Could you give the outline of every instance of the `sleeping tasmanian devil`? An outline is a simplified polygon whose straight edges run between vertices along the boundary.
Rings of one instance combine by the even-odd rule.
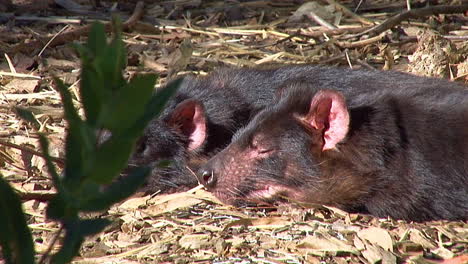
[[[166,193],[186,190],[199,184],[193,172],[204,160],[212,156],[227,145],[231,140],[232,135],[240,128],[246,125],[253,115],[266,106],[272,104],[276,91],[286,83],[293,80],[307,78],[318,81],[329,82],[343,73],[339,70],[313,66],[289,66],[284,67],[263,69],[246,69],[221,68],[204,77],[184,77],[181,85],[176,95],[169,101],[165,110],[159,117],[152,121],[138,142],[130,161],[128,165],[155,165],[164,160],[172,161],[168,167],[162,168],[155,166],[144,190],[148,192],[161,192]],[[401,79],[407,75],[394,74]],[[110,135],[104,134],[101,141]],[[425,83],[413,78],[415,82]],[[367,89],[365,85],[360,90]]]
[[[320,68],[319,75],[311,74],[305,78],[292,80],[279,89],[277,100],[255,116],[247,126],[236,133],[231,144],[211,159],[198,172],[199,181],[223,201],[237,206],[254,202],[273,202],[286,200],[335,206],[351,212],[365,212],[376,216],[419,221],[438,219],[468,219],[468,91],[465,86],[439,80],[386,72],[353,71],[341,69],[328,69]]]

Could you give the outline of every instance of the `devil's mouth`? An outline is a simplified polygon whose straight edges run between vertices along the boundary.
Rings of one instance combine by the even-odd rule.
[[[266,185],[259,188],[257,188],[246,195],[243,198],[247,200],[254,201],[270,201],[268,202],[283,200],[288,200],[288,198],[292,198],[291,195],[293,195],[294,191],[289,188],[285,186],[277,185]]]
[[[266,203],[268,204],[280,202],[285,202],[291,199],[297,199],[294,190],[289,187],[280,185],[265,185],[263,186],[256,186],[248,192],[244,192],[236,193],[230,192],[224,189],[220,189],[212,190],[211,191],[217,198],[224,202],[228,204],[237,205],[243,205],[248,204],[250,205]]]
[[[275,186],[265,186],[259,189],[256,189],[252,191],[247,194],[246,198],[263,199],[270,199],[275,197],[280,193],[283,191],[282,188],[279,188]]]

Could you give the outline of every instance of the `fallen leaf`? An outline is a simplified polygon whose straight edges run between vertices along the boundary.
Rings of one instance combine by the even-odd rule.
[[[149,194],[148,196],[133,198],[131,198],[119,205],[119,209],[129,210],[133,210],[138,208],[142,206],[147,204],[147,203],[150,198]]]
[[[333,6],[329,5],[330,6],[324,6],[314,1],[310,1],[305,3],[301,6],[288,18],[288,22],[293,22],[293,23],[302,21],[304,16],[308,14],[308,13],[312,11],[313,12],[323,19],[332,22],[336,16],[332,13],[335,11]]]
[[[252,219],[251,222],[251,226],[255,226],[256,228],[263,229],[274,229],[279,228],[293,224],[292,223],[292,221],[283,217],[263,217],[261,218]]]
[[[464,264],[468,263],[468,254],[464,254],[464,255],[459,256],[449,259],[443,261],[439,264]]]
[[[199,249],[203,247],[208,246],[212,244],[210,241],[211,236],[204,234],[195,234],[191,235],[186,235],[180,238],[179,240],[179,244],[182,248],[189,249]]]
[[[367,249],[361,252],[364,257],[371,263],[379,263],[377,262],[384,264],[393,264],[397,263],[396,258],[391,252],[384,250],[378,246],[370,245]]]
[[[17,79],[15,78],[5,86],[5,90],[8,91],[14,91],[18,92],[18,91],[30,93],[33,93],[38,85],[40,81],[36,79]]]
[[[178,193],[174,194],[157,196],[151,200],[156,203],[147,207],[149,208],[142,210],[147,214],[153,216],[173,211],[184,208],[188,208],[193,206],[202,202],[202,201],[192,194],[184,193]]]
[[[369,261],[369,263],[379,263],[377,262],[384,264],[396,264],[397,259],[395,255],[379,246],[378,244],[374,244],[370,243],[367,241],[363,241],[364,245],[365,245],[366,249],[362,251],[361,252],[361,253],[365,259]]]
[[[434,249],[437,248],[436,244],[432,242],[419,230],[413,228],[413,229],[410,230],[409,237],[411,241],[417,244],[420,244],[422,247],[430,249]]]
[[[431,251],[431,252],[444,259],[451,259],[456,255],[453,252],[445,248],[441,247],[438,248]]]
[[[389,234],[387,230],[381,228],[375,227],[368,227],[370,228],[363,229],[357,232],[359,238],[367,240],[372,243],[380,246],[384,249],[393,252],[393,240],[391,236]]]
[[[170,241],[165,240],[161,241],[157,241],[157,242],[152,244],[148,247],[137,254],[138,259],[139,258],[142,258],[152,256],[157,256],[168,252],[173,241]]]
[[[344,241],[334,237],[324,231],[315,232],[312,236],[308,236],[298,243],[297,248],[307,249],[311,249],[313,253],[314,252],[319,254],[317,255],[322,255],[321,252],[346,252],[354,254],[360,254],[355,247],[351,245],[348,241]]]

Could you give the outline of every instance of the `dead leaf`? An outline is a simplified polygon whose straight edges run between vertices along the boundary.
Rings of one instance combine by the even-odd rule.
[[[186,192],[188,193],[192,193],[196,196],[195,197],[211,203],[221,205],[225,205],[221,201],[210,192],[209,192],[204,189],[200,188],[201,185],[198,186]]]
[[[192,235],[186,235],[180,238],[179,240],[179,244],[182,248],[189,249],[199,249],[203,247],[209,246],[213,243],[210,242],[211,238],[209,235],[203,234],[194,234]]]
[[[119,247],[122,248],[126,248],[135,244],[137,244],[137,242],[141,237],[140,235],[132,233],[128,233],[120,232],[117,236],[117,240],[114,241],[114,244]]]
[[[6,85],[5,86],[6,91],[11,91],[22,92],[31,93],[35,92],[36,87],[39,85],[40,80],[34,79],[23,79],[15,78]]]
[[[459,256],[449,259],[445,260],[439,264],[464,264],[468,263],[468,254],[464,254],[464,255]]]
[[[446,248],[440,247],[438,248],[431,251],[431,252],[444,259],[452,259],[455,255],[456,254]]]
[[[297,248],[305,249],[309,249],[314,253],[318,255],[322,255],[327,252],[335,252],[333,253],[342,252],[346,252],[354,254],[360,254],[355,247],[351,245],[348,241],[338,239],[323,231],[316,232],[312,235],[308,236],[298,243]]]
[[[430,249],[434,249],[437,248],[436,244],[432,242],[419,230],[413,228],[413,229],[410,230],[409,237],[411,241],[417,244],[420,244],[422,247]]]
[[[186,68],[186,67],[190,61],[193,51],[193,47],[191,42],[189,38],[185,38],[187,39],[184,39],[179,48],[171,54],[169,55],[170,59],[168,64],[169,74],[170,75],[174,74]]]
[[[284,227],[292,224],[293,223],[291,220],[284,217],[263,217],[261,218],[252,219],[251,222],[251,226],[255,226],[256,228],[263,229],[274,229]]]
[[[372,243],[380,246],[384,249],[393,252],[393,240],[391,236],[389,234],[387,230],[380,228],[374,227],[370,227],[365,229],[364,229],[357,232],[359,238],[367,240]]]
[[[159,241],[150,245],[145,249],[138,253],[137,256],[138,258],[142,258],[150,256],[157,256],[157,255],[166,253],[169,251],[170,247],[175,241],[175,239],[170,239],[172,240],[165,240]]]
[[[121,209],[128,210],[133,210],[138,208],[142,206],[147,204],[147,203],[150,198],[149,194],[148,196],[133,198],[127,200],[118,206],[120,210]]]
[[[171,194],[167,195],[157,196],[150,201],[155,203],[147,207],[149,208],[143,210],[147,215],[153,216],[173,211],[184,208],[188,208],[193,206],[202,202],[202,200],[198,199],[194,194],[190,194],[186,193],[179,193]]]
[[[304,16],[308,14],[308,13],[312,11],[317,15],[323,19],[328,21],[332,23],[335,18],[335,14],[332,14],[335,10],[333,6],[329,5],[328,6],[324,6],[315,1],[311,1],[305,3],[301,6],[288,18],[288,22],[295,23],[302,21]]]
[[[26,74],[30,72],[31,71],[27,69],[30,69],[36,62],[33,57],[26,55],[25,55],[21,53],[16,53],[13,58],[14,68],[17,73],[24,73]]]
[[[395,256],[390,252],[381,248],[379,246],[366,243],[366,247],[367,249],[363,251],[361,251],[362,255],[371,263],[377,263],[379,262],[383,264],[396,264],[397,260]]]

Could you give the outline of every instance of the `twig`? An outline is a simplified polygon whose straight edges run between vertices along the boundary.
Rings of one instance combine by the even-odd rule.
[[[2,145],[24,151],[37,156],[45,158],[44,157],[44,155],[40,152],[35,150],[28,147],[23,146],[19,145],[9,142],[0,139],[0,145]],[[64,159],[56,157],[52,157],[51,155],[51,160],[55,162],[61,166],[64,166],[65,162]]]
[[[319,37],[325,35],[323,34],[330,35],[337,35],[345,33],[353,33],[362,32],[363,29],[368,29],[371,27],[362,28],[364,27],[354,27],[352,28],[341,28],[322,30],[317,30],[311,31],[301,32],[302,35],[310,37]]]
[[[50,41],[49,46],[53,47],[58,45],[62,45],[71,42],[80,37],[89,33],[92,25],[87,25],[57,36],[56,38]],[[129,30],[142,16],[144,12],[144,1],[139,1],[136,5],[133,13],[129,19],[122,24],[123,30]],[[42,46],[44,41],[40,40],[37,40],[27,43],[21,43],[16,45],[12,47],[11,52],[15,53],[20,52],[29,53]],[[111,23],[106,23],[105,28],[106,32],[111,32]]]
[[[456,6],[447,5],[431,6],[423,8],[417,9],[413,9],[405,11],[388,19],[381,24],[376,26],[357,34],[347,37],[350,38],[359,37],[366,34],[373,36],[377,35],[397,25],[404,20],[412,18],[426,17],[431,15],[444,14],[463,13],[468,11],[468,3],[463,5],[454,5]]]
[[[356,62],[360,65],[367,68],[367,69],[376,71],[377,69],[366,62],[359,59],[355,59]]]
[[[38,191],[32,192],[22,192],[20,191],[18,195],[19,195],[20,199],[26,201],[30,200],[45,201],[50,201],[55,195],[55,193],[47,192],[42,191],[42,192]]]
[[[335,6],[336,9],[342,12],[347,15],[356,19],[362,23],[368,25],[374,25],[375,23],[368,19],[358,15],[353,12],[344,6],[334,0],[326,0],[329,4]]]
[[[54,16],[43,17],[28,15],[16,16],[9,14],[1,14],[0,12],[0,19],[6,20],[13,19],[16,21],[42,21],[46,22],[50,24],[79,24],[83,23],[83,19],[77,18],[73,18]],[[109,19],[102,17],[98,17],[100,18],[96,18],[86,19],[87,22],[100,21],[109,21]]]
[[[0,76],[10,76],[18,78],[33,79],[41,80],[42,78],[43,77],[37,76],[36,76],[28,74],[16,73],[6,72],[0,71]]]
[[[17,74],[16,70],[10,58],[6,52],[4,55],[6,59],[11,72],[11,73],[16,74]]]
[[[135,23],[141,19],[144,13],[144,2],[142,1],[138,1],[135,7],[134,11],[129,19],[125,22],[123,24],[124,29],[127,30],[131,28]]]
[[[301,30],[298,30],[297,32],[279,40],[274,43],[269,44],[257,45],[252,45],[248,47],[256,49],[262,48],[279,45],[280,44],[282,43],[290,40],[301,35],[299,31]]]
[[[380,41],[384,38],[386,34],[384,33],[383,33],[379,35],[371,38],[359,41],[351,42],[347,42],[337,41],[336,44],[342,48],[354,48],[363,46]]]
[[[314,21],[320,25],[327,28],[328,29],[336,29],[337,27],[329,23],[319,16],[314,12],[313,11],[309,11],[306,15],[310,20]]]
[[[58,36],[70,26],[68,25],[65,26],[49,40],[39,53],[38,56],[39,57],[41,57],[42,54],[45,50],[50,44],[51,43],[52,43],[54,39]]]
[[[48,256],[49,257],[52,250],[57,241],[61,234],[64,228],[62,224],[60,227],[60,228],[54,236],[51,241],[45,253],[43,254],[38,262],[40,264],[44,264],[46,260]]]
[[[348,50],[344,50],[346,51],[344,52],[346,60],[351,70],[352,68],[353,70],[353,66],[350,59],[349,55]]]
[[[36,93],[16,94],[5,94],[0,92],[0,99],[11,100],[16,100],[31,99],[35,99],[54,98],[59,98],[56,92],[54,91],[47,91],[43,92]]]

